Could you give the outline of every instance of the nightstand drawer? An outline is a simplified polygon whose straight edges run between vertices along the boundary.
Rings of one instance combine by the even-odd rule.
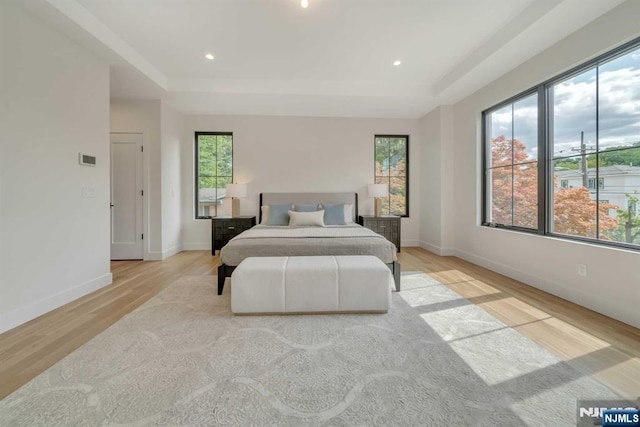
[[[246,217],[212,217],[212,254],[215,255],[215,251],[220,249],[227,244],[229,240],[246,230],[247,230],[256,225],[256,216],[250,216]]]
[[[401,226],[401,218],[396,216],[386,216],[382,217],[368,216],[358,216],[358,222],[359,224],[381,235],[394,244],[399,252],[400,250]]]

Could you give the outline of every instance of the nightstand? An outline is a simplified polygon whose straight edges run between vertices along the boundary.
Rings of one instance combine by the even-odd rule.
[[[251,228],[256,225],[256,216],[242,216],[238,217],[224,216],[211,217],[212,249],[212,255],[215,255],[215,251],[221,249],[231,239],[242,232]]]
[[[400,252],[401,224],[401,217],[397,216],[381,216],[377,217],[368,215],[360,215],[358,218],[358,223],[363,226],[385,237],[396,246],[398,252]]]

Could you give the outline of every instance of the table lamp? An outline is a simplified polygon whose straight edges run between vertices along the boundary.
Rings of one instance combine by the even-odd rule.
[[[380,216],[381,211],[381,207],[380,198],[388,197],[389,191],[388,184],[370,184],[368,187],[368,192],[369,196],[374,198],[374,212],[375,217]]]
[[[243,198],[247,196],[247,184],[237,184],[228,184],[226,187],[226,195],[232,198],[232,217],[236,218],[240,216],[240,202],[239,198]]]

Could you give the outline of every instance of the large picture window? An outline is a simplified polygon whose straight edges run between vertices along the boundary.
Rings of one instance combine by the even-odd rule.
[[[518,229],[556,236],[640,249],[640,219],[636,207],[640,197],[640,41],[636,40],[592,61],[540,85],[506,103],[499,104],[483,113],[484,181],[484,202],[483,225]]]
[[[487,177],[486,181],[488,202],[486,216],[489,223],[531,229],[538,228],[538,166],[537,104],[538,100],[537,92],[503,106],[487,114],[486,119],[487,138],[490,142],[487,151]]]
[[[408,182],[408,151],[409,137],[405,135],[400,136],[396,135],[375,135],[375,183],[380,184],[385,184],[389,186],[389,197],[382,203],[381,210],[382,215],[396,215],[405,217],[409,217]]]
[[[226,193],[226,185],[233,182],[233,137],[231,133],[209,132],[195,132],[195,210],[197,219],[202,219],[224,214],[230,214],[232,208],[224,204]]]

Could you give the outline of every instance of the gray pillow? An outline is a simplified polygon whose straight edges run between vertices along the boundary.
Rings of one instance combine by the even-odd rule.
[[[344,204],[322,204],[322,206],[325,211],[324,217],[324,221],[325,225],[345,225]]]
[[[295,204],[294,207],[294,211],[301,212],[314,212],[319,210],[319,205],[317,204]]]
[[[289,216],[288,211],[292,209],[292,204],[270,204],[269,207],[269,217],[267,220],[266,225],[285,226],[289,226]]]

